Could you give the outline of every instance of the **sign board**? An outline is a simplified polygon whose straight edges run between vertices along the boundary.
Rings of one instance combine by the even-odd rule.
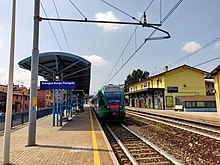
[[[166,96],[166,107],[173,107],[173,96]]]
[[[170,93],[178,93],[178,87],[174,87],[170,86],[171,87],[167,87],[167,92]]]
[[[75,89],[76,85],[75,86],[75,81],[41,81],[40,84],[40,89],[42,90],[57,89],[64,89],[69,90],[73,89],[71,90]]]
[[[32,102],[32,106],[37,106],[37,97],[33,97]]]

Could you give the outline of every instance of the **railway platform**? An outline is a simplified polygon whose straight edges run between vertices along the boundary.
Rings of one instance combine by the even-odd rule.
[[[186,120],[192,121],[200,123],[203,123],[211,125],[218,126],[220,127],[220,114],[216,112],[186,112],[170,110],[162,110],[152,109],[142,108],[132,107],[126,106],[125,109],[137,111],[146,112],[151,114],[160,115],[176,118]]]
[[[85,106],[84,112],[76,114],[70,121],[64,122],[62,127],[59,126],[55,127],[52,126],[52,116],[50,115],[40,119],[37,121],[36,138],[36,145],[27,147],[28,131],[27,124],[21,125],[16,127],[12,129],[11,137],[10,158],[10,164],[22,165],[26,165],[28,164],[33,165],[37,164],[38,165],[93,165],[107,165],[118,164],[117,160],[114,155],[114,153],[109,144],[103,132],[103,131],[89,107],[90,106]],[[0,160],[2,163],[3,147],[3,136],[0,136]]]

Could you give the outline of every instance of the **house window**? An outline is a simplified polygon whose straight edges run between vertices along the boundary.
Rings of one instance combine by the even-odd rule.
[[[148,82],[148,88],[150,88],[150,82]]]
[[[196,102],[196,107],[206,107],[205,102],[203,102],[199,101],[201,102]]]
[[[141,89],[143,89],[143,84],[141,84]]]
[[[186,108],[195,108],[196,106],[195,102],[189,101],[187,101],[186,104]]]
[[[214,101],[209,101],[207,102],[206,103],[207,107],[210,108],[216,108],[216,102]]]

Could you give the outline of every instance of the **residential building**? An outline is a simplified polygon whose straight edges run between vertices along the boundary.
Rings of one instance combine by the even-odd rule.
[[[51,107],[52,105],[52,91],[50,90],[42,90],[38,89],[38,93],[37,104],[38,108],[42,108]]]
[[[214,81],[212,80],[205,80],[206,91],[206,95],[213,95],[216,93],[213,93],[214,89]]]
[[[215,90],[212,92],[215,93],[216,101],[217,112],[220,113],[220,65],[218,65],[215,69],[205,76],[207,77],[205,78],[214,79],[214,86]]]
[[[15,85],[13,85],[13,100],[12,111],[13,113],[18,112],[27,111],[29,110],[30,96],[30,90],[23,86]],[[38,89],[38,105],[37,103],[38,108],[42,108],[51,107],[52,103],[52,91],[48,90],[42,90]],[[6,110],[7,92],[7,86],[3,85],[0,85],[0,112],[5,112]]]
[[[29,99],[30,101],[29,90],[27,88],[22,86],[20,87],[17,85],[13,85],[13,93],[12,108],[12,112],[15,113],[15,112],[28,111],[29,109]],[[7,86],[3,85],[0,85],[0,112],[5,112],[6,110],[7,92]]]
[[[129,99],[129,105],[136,107],[141,107],[157,109],[173,109],[175,105],[175,97],[178,96],[206,96],[206,90],[204,76],[208,72],[186,65],[181,66],[168,71],[168,68],[162,73],[152,76],[145,80],[140,81],[133,84],[129,85],[129,92],[125,93]]]

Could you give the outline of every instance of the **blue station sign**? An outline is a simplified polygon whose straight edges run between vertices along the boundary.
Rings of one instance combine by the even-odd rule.
[[[178,93],[178,87],[169,86],[171,87],[167,87],[167,92],[170,93]]]
[[[71,90],[75,89],[76,85],[75,86],[75,81],[40,81],[40,89],[42,90],[57,89],[64,89],[69,90],[73,89]]]

